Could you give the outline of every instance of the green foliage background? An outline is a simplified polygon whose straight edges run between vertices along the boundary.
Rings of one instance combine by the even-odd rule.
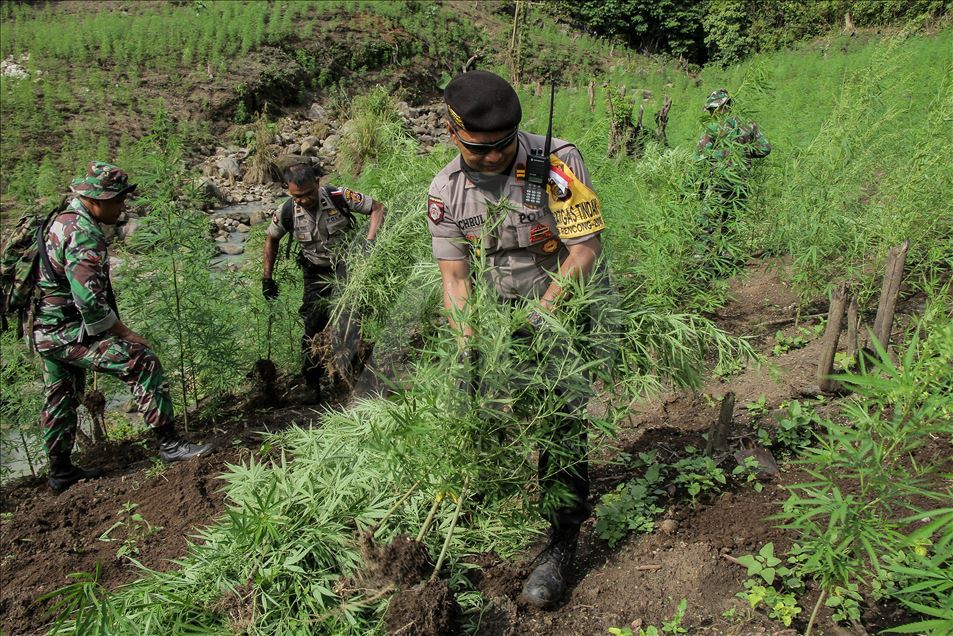
[[[940,0],[884,1],[880,0],[820,0],[809,2],[786,0],[763,2],[756,0],[708,0],[701,2],[686,0],[560,0],[552,4],[552,15],[558,19],[567,19],[575,26],[603,36],[615,37],[640,50],[665,53],[700,64],[715,60],[727,63],[738,62],[750,54],[789,47],[806,38],[823,34],[832,28],[842,26],[848,13],[855,27],[873,27],[896,24],[907,20],[928,21],[947,15],[950,3]]]

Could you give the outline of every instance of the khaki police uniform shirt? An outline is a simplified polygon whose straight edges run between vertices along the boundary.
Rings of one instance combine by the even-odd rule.
[[[438,260],[468,260],[485,255],[488,281],[500,297],[507,299],[542,297],[568,253],[567,246],[583,242],[598,235],[599,231],[565,240],[560,238],[556,220],[546,204],[541,208],[526,207],[522,203],[527,158],[531,149],[545,147],[545,137],[519,131],[517,154],[510,174],[504,185],[500,199],[473,183],[462,168],[462,158],[457,157],[438,173],[430,185],[427,213],[434,257]],[[590,177],[580,154],[573,144],[554,138],[551,144],[552,152],[568,166],[580,181],[591,188]]]
[[[307,210],[290,199],[286,201],[280,209],[275,211],[267,231],[268,235],[279,240],[286,234],[290,232],[301,245],[301,253],[305,259],[315,265],[326,267],[332,265],[339,253],[351,224],[349,216],[340,210],[344,209],[361,214],[370,214],[374,202],[370,197],[347,188],[338,188],[321,186],[319,194],[319,204],[316,213]]]

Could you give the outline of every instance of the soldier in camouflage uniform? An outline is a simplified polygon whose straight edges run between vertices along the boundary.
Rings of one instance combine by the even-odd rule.
[[[77,408],[83,395],[86,369],[116,376],[130,387],[144,420],[157,436],[160,457],[166,461],[179,461],[202,455],[210,450],[210,445],[199,446],[182,439],[174,429],[172,400],[162,367],[147,341],[127,327],[119,317],[109,277],[109,259],[103,225],[115,225],[123,210],[126,196],[136,188],[121,169],[107,163],[91,162],[86,176],[71,181],[70,188],[76,195],[65,209],[53,218],[47,231],[37,286],[39,296],[34,310],[33,337],[36,349],[41,358],[45,397],[41,418],[50,465],[48,484],[57,492],[63,491],[78,480],[95,476],[94,472],[75,467],[71,461],[77,423]]]
[[[731,99],[726,89],[719,89],[709,94],[704,107],[714,120],[706,125],[705,132],[699,140],[693,158],[697,161],[705,161],[709,163],[708,180],[702,187],[711,191],[720,207],[717,220],[722,224],[733,218],[734,207],[745,204],[747,190],[746,182],[750,171],[751,160],[766,157],[771,151],[771,146],[755,122],[742,125],[737,118],[730,116]]]
[[[528,156],[545,148],[545,137],[518,130],[522,110],[516,92],[504,79],[486,71],[472,71],[457,76],[445,88],[448,133],[461,154],[439,172],[430,185],[427,212],[433,252],[442,276],[445,308],[451,313],[451,327],[458,332],[471,367],[476,354],[465,343],[473,333],[473,326],[456,324],[452,312],[463,309],[472,292],[471,266],[474,259],[485,259],[487,283],[501,302],[529,309],[527,323],[513,334],[514,340],[530,342],[544,325],[543,312],[551,312],[568,293],[554,279],[554,275],[591,281],[602,249],[600,234],[605,228],[598,198],[592,190],[588,171],[579,150],[567,141],[552,139],[549,177],[551,182],[548,201],[538,205],[524,201]],[[521,597],[530,605],[551,610],[566,592],[565,575],[571,564],[580,527],[590,513],[586,437],[588,395],[575,384],[589,385],[587,378],[553,379],[563,402],[542,426],[552,432],[552,446],[540,450],[538,464],[540,483],[551,502],[554,494],[559,502],[543,511],[550,524],[550,539],[524,585]]]
[[[304,332],[301,343],[304,360],[302,374],[309,391],[308,401],[318,404],[321,400],[321,380],[324,374],[324,366],[319,356],[313,351],[312,340],[328,326],[331,310],[330,302],[336,285],[346,278],[345,256],[350,231],[355,223],[353,213],[370,214],[368,230],[363,242],[365,252],[369,250],[383,221],[386,209],[382,204],[361,193],[349,189],[321,185],[320,177],[310,165],[300,164],[289,167],[284,176],[290,197],[273,215],[264,243],[262,293],[265,299],[271,301],[278,297],[279,288],[273,277],[273,270],[282,237],[290,233],[300,245],[297,263],[302,270],[304,279],[303,300],[299,312],[304,322]],[[348,333],[358,329],[354,321],[346,318],[342,321]]]
[[[729,159],[731,152],[730,144],[735,143],[741,145],[744,158],[749,161],[755,158],[765,158],[771,151],[771,146],[760,130],[757,124],[753,122],[743,125],[734,117],[730,116],[731,99],[726,89],[719,89],[712,92],[707,99],[704,108],[715,119],[707,125],[705,132],[699,140],[694,156],[695,160],[710,159]]]

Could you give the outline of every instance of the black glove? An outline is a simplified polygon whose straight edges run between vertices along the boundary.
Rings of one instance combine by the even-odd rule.
[[[360,249],[363,256],[366,257],[371,251],[373,247],[374,243],[374,239],[367,239],[366,237],[362,237],[360,243]]]
[[[266,301],[272,301],[278,298],[279,294],[279,288],[277,283],[271,278],[262,278],[262,294]]]

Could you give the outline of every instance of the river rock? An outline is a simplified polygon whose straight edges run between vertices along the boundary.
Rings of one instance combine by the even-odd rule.
[[[26,78],[29,76],[29,72],[20,64],[15,60],[13,54],[0,62],[0,73],[5,77],[20,79]],[[29,54],[25,54],[18,60],[21,62],[26,62],[29,58]]]
[[[326,155],[332,155],[337,152],[340,136],[338,133],[332,133],[323,142],[321,149]]]
[[[124,241],[128,241],[138,230],[140,227],[140,223],[139,218],[128,218],[127,222],[118,228],[118,234]]]
[[[198,178],[193,181],[193,185],[197,191],[206,197],[218,201],[224,201],[224,194],[217,184],[211,178]]]
[[[275,164],[278,168],[282,172],[292,165],[301,164],[309,164],[313,163],[312,158],[308,156],[297,154],[287,154],[276,157]]]
[[[224,254],[229,255],[241,255],[244,251],[244,247],[240,245],[228,243],[223,243],[218,245],[219,250]]]
[[[237,160],[233,157],[230,156],[222,158],[215,163],[219,171],[219,176],[231,180],[237,179],[241,174],[241,169]]]
[[[313,121],[323,121],[327,120],[327,110],[318,103],[313,103],[310,108],[306,115],[307,118]]]
[[[308,136],[300,143],[300,154],[303,155],[312,156],[316,154],[320,143],[320,140],[315,136]]]
[[[245,224],[246,223],[239,223],[236,227],[237,232],[246,233],[250,231],[250,226]]]

